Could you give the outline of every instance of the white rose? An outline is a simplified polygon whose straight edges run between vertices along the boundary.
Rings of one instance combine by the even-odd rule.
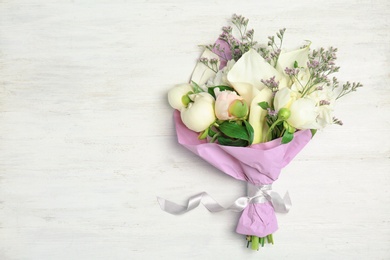
[[[324,105],[317,107],[318,117],[317,115],[317,120],[318,128],[324,128],[329,125],[333,124],[333,110],[332,106],[328,105]]]
[[[214,104],[215,100],[211,95],[203,91],[202,93],[190,95],[190,97],[194,102],[189,103],[188,108],[182,108],[181,113],[181,118],[184,124],[188,128],[196,132],[201,132],[208,128],[212,124],[214,123],[216,119],[214,111]]]
[[[303,98],[299,98],[300,94],[288,88],[284,88],[276,93],[274,100],[274,107],[276,111],[278,111],[283,108],[288,108],[291,114],[287,121],[290,125],[298,129],[316,129],[320,127],[317,121],[319,116],[319,111],[316,102],[311,98],[307,97]]]
[[[329,102],[329,104],[333,106],[333,105],[335,102],[336,98],[335,94],[330,86],[323,85],[322,87],[321,85],[321,89],[317,89],[308,95],[306,96],[311,99],[313,99],[319,106],[321,102],[325,101]]]
[[[316,123],[316,119],[318,115],[316,107],[316,104],[314,100],[307,98],[300,98],[291,104],[290,109],[291,114],[287,121],[290,125],[298,129],[316,129],[318,128],[318,124]]]
[[[306,97],[315,101],[317,105],[317,111],[318,115],[317,118],[318,128],[323,128],[327,126],[328,125],[333,124],[333,115],[334,105],[336,100],[335,93],[333,92],[331,87],[329,86],[324,85],[321,89],[315,91]]]
[[[189,94],[187,93],[192,91],[192,88],[190,84],[181,84],[173,87],[168,93],[168,101],[172,108],[179,110],[180,110],[188,105],[186,104],[184,104],[183,101],[183,96]]]

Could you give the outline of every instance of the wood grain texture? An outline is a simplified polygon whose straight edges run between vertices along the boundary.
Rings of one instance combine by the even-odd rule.
[[[330,1],[212,1],[200,0],[191,2],[177,1],[4,1],[0,2],[0,259],[284,259],[390,259],[390,142],[387,136],[390,128],[390,3],[384,0]],[[166,93],[171,86],[188,80],[200,52],[197,45],[212,43],[233,12],[249,17],[257,40],[264,41],[278,29],[287,27],[285,48],[300,46],[308,38],[314,47],[334,45],[339,48],[338,63],[342,68],[337,77],[342,81],[350,80],[363,82],[364,88],[338,103],[336,115],[344,121],[344,127],[333,126],[321,131],[284,171],[274,188],[282,192],[289,190],[293,200],[293,208],[288,215],[278,215],[280,229],[275,235],[276,244],[256,253],[246,249],[244,238],[233,231],[240,214],[229,212],[213,214],[201,207],[185,215],[177,217],[161,212],[156,200],[157,195],[183,203],[190,196],[205,190],[224,205],[245,193],[245,185],[221,173],[177,144],[172,121],[172,110],[166,102]]]

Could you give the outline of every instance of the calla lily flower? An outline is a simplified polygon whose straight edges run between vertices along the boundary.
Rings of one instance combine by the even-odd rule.
[[[284,75],[273,67],[258,53],[255,50],[251,49],[242,56],[235,64],[229,72],[227,78],[236,91],[250,104],[255,96],[259,94],[262,89],[266,87],[260,80],[266,80],[274,76],[277,81],[284,81]]]
[[[265,141],[265,136],[268,130],[268,126],[265,122],[265,118],[267,114],[267,111],[261,108],[261,107],[257,104],[266,100],[271,100],[272,96],[272,91],[268,88],[264,88],[254,97],[250,106],[250,111],[249,118],[248,120],[254,130],[254,135],[253,144],[258,143]]]
[[[280,55],[276,66],[277,70],[281,72],[286,76],[285,69],[288,68],[293,68],[295,62],[297,63],[299,67],[303,68],[307,68],[307,62],[309,61],[308,57],[309,53],[309,46],[306,46],[308,47],[288,52],[282,52]]]

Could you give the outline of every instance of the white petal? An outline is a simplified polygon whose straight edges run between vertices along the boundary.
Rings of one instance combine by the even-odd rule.
[[[287,76],[286,74],[285,76],[280,78],[279,81],[278,89],[282,89],[286,87],[290,87],[291,85],[291,81]]]
[[[316,111],[316,105],[315,101],[307,98],[302,98],[297,100],[290,106],[291,115],[288,119],[287,122],[294,127],[298,129],[306,129],[317,128],[316,125],[316,119],[318,114]]]
[[[202,63],[198,61],[198,62],[193,72],[191,77],[191,81],[193,81],[199,85],[199,86],[203,85],[210,79],[216,75],[216,73],[212,70]],[[201,56],[210,59],[214,58],[218,59],[217,69],[218,67],[219,69],[219,57],[208,49],[205,49],[205,50]]]
[[[296,50],[288,52],[282,53],[284,52],[281,53],[278,59],[276,69],[280,72],[284,74],[286,73],[284,71],[286,67],[291,68],[295,67],[294,66],[295,61],[297,61],[299,67],[303,67],[306,68],[307,66],[309,50],[309,46],[305,48]]]
[[[214,104],[215,100],[213,96],[206,92],[199,92],[201,93],[193,94],[189,95],[189,96],[194,102],[198,102],[196,101],[201,100],[205,102],[207,101],[208,102]]]
[[[324,106],[320,106],[317,108],[318,114],[318,116],[316,120],[318,124],[319,128],[323,128],[333,123],[333,110],[331,106],[327,105],[322,105]]]
[[[180,84],[182,85],[177,85],[172,88],[168,93],[168,101],[172,108],[179,110],[184,107],[184,104],[182,102],[182,97],[192,90],[192,88],[190,84]]]
[[[278,111],[282,108],[288,107],[287,106],[291,100],[291,93],[292,91],[288,88],[284,88],[280,90],[275,94],[274,103],[274,107],[276,111]]]
[[[249,122],[253,128],[254,130],[254,137],[253,144],[263,142],[264,128],[266,126],[265,121],[265,117],[267,114],[267,110],[262,109],[258,104],[259,103],[265,101],[269,103],[271,102],[272,96],[272,92],[269,88],[264,88],[263,90],[259,92],[259,94],[254,97],[251,104],[249,118]]]
[[[229,120],[235,118],[234,116],[230,115],[229,114],[229,108],[232,102],[233,102],[238,99],[239,101],[243,98],[239,96],[233,91],[223,91],[216,94],[217,96],[215,103],[215,113],[217,118],[221,120]]]
[[[255,90],[262,90],[266,86],[260,81],[269,79],[275,75],[275,80],[280,81],[284,77],[278,71],[267,62],[255,51],[255,50],[251,49],[247,52],[237,61],[229,72],[227,78],[236,91],[250,104],[253,98],[260,92]],[[250,89],[254,87],[254,90]]]
[[[186,108],[182,109],[181,114],[181,118],[184,124],[188,128],[196,132],[201,132],[208,128],[215,120],[214,105],[206,100],[201,99],[196,102],[192,103]]]
[[[260,93],[260,90],[259,90],[251,85],[253,84],[242,82],[235,82],[233,86],[236,92],[249,104],[251,104],[254,97]]]

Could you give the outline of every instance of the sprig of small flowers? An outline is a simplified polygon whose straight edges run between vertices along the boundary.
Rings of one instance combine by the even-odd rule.
[[[250,20],[240,15],[234,14],[231,21],[234,26],[238,32],[239,36],[238,38],[233,35],[233,26],[226,26],[222,28],[222,33],[218,38],[226,42],[229,46],[232,57],[232,59],[236,61],[240,59],[242,55],[258,44],[254,39],[254,29],[248,29],[247,27]],[[215,49],[220,53],[225,53],[224,49],[218,44],[209,44],[211,45],[204,46],[211,51]],[[227,61],[229,59],[224,55],[219,55],[223,60]]]
[[[348,81],[344,84],[343,84],[342,88],[338,95],[336,99],[338,99],[348,94],[357,90],[357,88],[363,87],[363,85],[359,82],[353,82],[352,84]]]
[[[260,55],[269,63],[273,66],[275,67],[281,53],[284,35],[286,28],[284,28],[279,30],[276,34],[278,41],[275,38],[275,36],[268,36],[268,40],[267,47],[258,47],[257,50]]]
[[[209,59],[205,57],[201,57],[199,60],[199,62],[200,62],[210,69],[211,70],[215,72],[216,74],[218,71],[218,60],[215,58],[213,58]]]

